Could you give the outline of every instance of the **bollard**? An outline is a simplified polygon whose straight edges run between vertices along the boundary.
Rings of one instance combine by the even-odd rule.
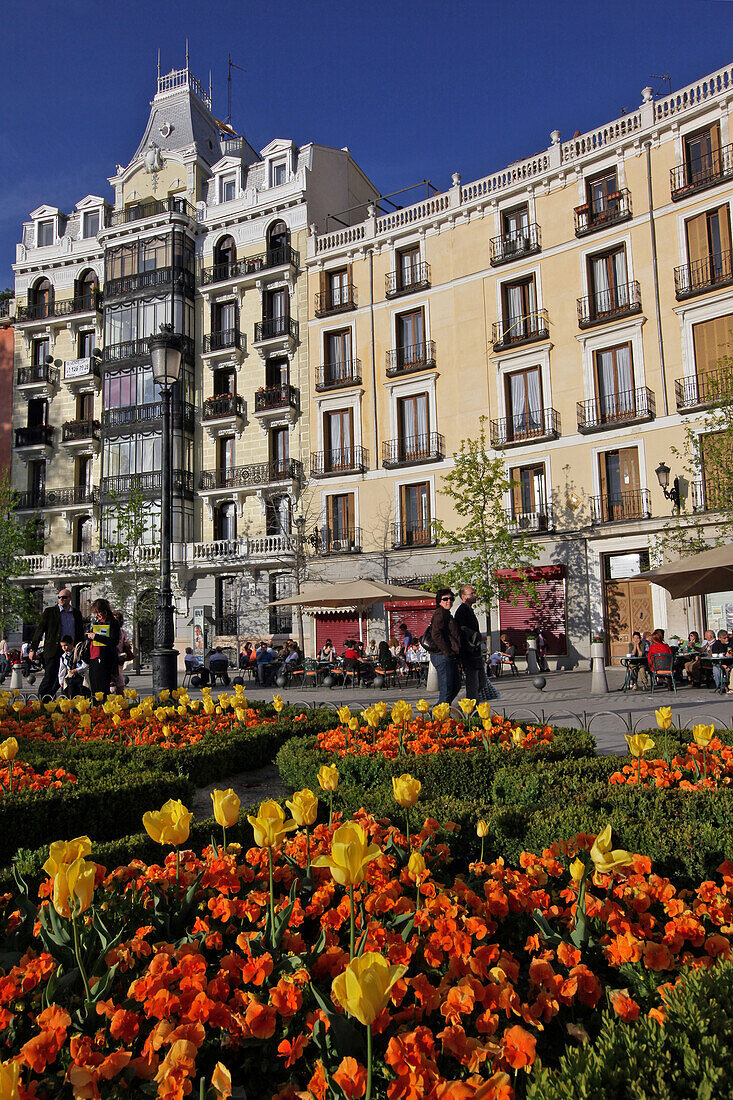
[[[537,656],[537,639],[529,636],[526,643],[527,651],[526,655],[527,663],[527,673],[535,677],[540,671]]]
[[[608,694],[608,687],[605,669],[605,642],[591,642],[592,675],[591,694]]]
[[[426,694],[437,694],[439,690],[437,672],[431,660],[429,664],[426,688]]]
[[[11,676],[10,687],[10,691],[22,689],[23,683],[20,662],[16,662],[13,666]]]

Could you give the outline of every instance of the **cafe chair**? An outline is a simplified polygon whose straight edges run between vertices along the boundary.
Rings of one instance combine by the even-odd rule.
[[[674,658],[673,654],[657,653],[650,656],[649,661],[650,669],[651,691],[652,695],[658,687],[664,686],[662,681],[667,679],[668,683],[666,686],[670,686],[676,695],[676,685],[673,668],[674,662]]]

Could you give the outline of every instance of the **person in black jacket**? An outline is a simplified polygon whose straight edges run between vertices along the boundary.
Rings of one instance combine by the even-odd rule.
[[[42,700],[46,697],[54,697],[59,688],[58,675],[61,652],[61,638],[65,635],[71,636],[75,645],[83,640],[84,632],[84,622],[79,610],[71,606],[71,591],[65,587],[60,587],[57,605],[45,608],[30,644],[29,655],[31,661],[35,660],[40,641],[44,638],[43,653],[44,675],[39,688],[39,696]]]
[[[459,691],[461,684],[461,677],[458,659],[460,651],[460,639],[456,624],[450,612],[455,596],[449,588],[439,588],[436,594],[436,608],[423,639],[423,644],[430,654],[430,659],[437,672],[439,691],[439,703],[452,703]]]
[[[499,695],[488,681],[482,650],[482,638],[477,618],[473,609],[478,597],[475,587],[465,584],[459,591],[461,602],[454,616],[460,639],[460,659],[465,678],[466,688],[466,696],[481,703]]]
[[[117,647],[120,635],[120,625],[115,617],[107,600],[99,597],[91,604],[92,618],[91,630],[86,635],[90,642],[89,657],[89,676],[93,702],[97,693],[101,693],[104,701],[109,693],[111,681],[117,675],[118,665]]]

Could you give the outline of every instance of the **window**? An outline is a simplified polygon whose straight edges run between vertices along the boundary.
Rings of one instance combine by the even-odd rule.
[[[237,538],[236,505],[232,501],[221,504],[216,510],[215,535],[215,539],[228,540],[233,540]]]
[[[717,178],[721,173],[722,169],[720,142],[720,134],[718,126],[713,125],[684,138],[684,159],[686,174],[686,185],[692,185],[703,184],[708,180]]]
[[[606,253],[590,257],[588,262],[589,272],[589,286],[591,290],[591,316],[594,317],[621,312],[629,308],[630,302],[625,247],[621,246]]]
[[[423,393],[399,398],[397,404],[399,461],[408,462],[430,457],[430,435],[428,397],[427,393]]]
[[[225,203],[233,200],[236,196],[236,179],[234,175],[223,177],[221,181],[221,202]]]
[[[225,236],[215,246],[213,259],[215,268],[223,269],[216,272],[218,278],[226,278],[233,274],[232,268],[236,260],[236,245],[234,239],[230,236]]]
[[[325,349],[326,373],[327,381],[334,383],[348,380],[351,376],[351,359],[352,355],[351,336],[351,329],[346,329],[338,332],[329,332],[325,334]]]
[[[504,250],[504,255],[508,256],[515,252],[521,253],[529,247],[529,214],[527,204],[502,213],[502,231]]]
[[[636,407],[636,398],[634,382],[632,352],[630,343],[597,352],[595,357],[596,367],[596,376],[595,380],[598,405],[599,421],[603,423],[626,419],[635,415]]]
[[[731,506],[731,496],[730,487],[732,483],[733,459],[730,442],[727,432],[709,432],[700,436],[700,453],[704,506],[709,509],[729,510]]]
[[[80,304],[83,309],[93,309],[95,306],[95,296],[97,288],[97,278],[96,273],[92,270],[86,270],[77,281],[76,286],[76,295],[81,300]]]
[[[44,278],[39,281],[34,288],[30,297],[30,304],[35,307],[35,316],[40,319],[47,317],[52,315],[54,302],[54,291],[52,285],[48,279]]]
[[[509,343],[525,339],[539,332],[534,276],[520,281],[502,284],[503,343]]]
[[[604,522],[641,517],[643,513],[640,486],[638,451],[636,447],[608,451],[599,456],[599,475],[601,491],[601,502],[600,517]]]
[[[287,495],[267,498],[265,509],[266,527],[266,534],[271,535],[287,534],[291,531],[290,501]]]
[[[96,335],[94,330],[89,331],[83,331],[79,333],[77,346],[78,358],[87,358],[91,356],[96,346]]]
[[[94,411],[94,395],[91,393],[78,394],[76,401],[76,419],[81,421],[93,419]]]
[[[588,180],[586,187],[591,222],[597,222],[609,219],[619,212],[620,196],[618,186],[616,169],[610,169],[599,175]]]
[[[733,315],[725,315],[693,326],[693,336],[696,372],[698,380],[708,375],[708,381],[712,382],[710,375],[717,374],[722,385],[730,385],[730,368],[720,361],[733,353]]]
[[[237,328],[237,305],[235,301],[227,301],[229,302],[217,303],[213,306],[212,315],[212,332],[217,333],[233,333]]]
[[[267,238],[268,253],[270,254],[270,263],[275,264],[285,262],[285,251],[289,245],[290,241],[290,234],[287,226],[284,221],[278,220],[272,224],[268,231]]]
[[[267,388],[279,388],[286,387],[289,382],[289,361],[287,357],[278,357],[266,360],[265,367],[265,383]]]
[[[45,489],[46,479],[46,460],[33,460],[28,465],[28,486],[31,493],[37,496],[43,493]]]
[[[223,471],[227,474],[231,474],[235,467],[235,438],[233,435],[221,437],[218,442],[219,460],[219,469]]]
[[[100,213],[98,209],[94,211],[85,212],[83,216],[83,238],[92,238],[97,236],[100,226]]]
[[[426,482],[400,486],[400,527],[397,540],[400,545],[411,546],[428,545],[432,540],[429,484]]]
[[[334,550],[352,548],[356,542],[355,523],[355,503],[353,494],[339,494],[327,497],[326,506],[327,521],[326,540],[326,548]]]
[[[542,431],[543,425],[543,407],[541,378],[539,366],[506,375],[507,440],[519,440]]]
[[[286,163],[283,161],[271,163],[271,183],[272,187],[281,185],[286,182],[287,172]]]
[[[221,635],[231,635],[237,633],[238,606],[237,581],[235,577],[219,577],[216,584],[216,620],[215,624],[216,632]]]
[[[28,401],[27,412],[27,423],[28,427],[40,427],[48,424],[48,402],[43,399],[32,399]]]
[[[351,470],[354,466],[354,460],[353,409],[345,409],[324,413],[324,430],[325,452],[324,469],[328,471]]]
[[[420,309],[397,315],[396,321],[397,329],[397,365],[402,368],[421,365],[426,362],[425,325],[424,311],[421,307]]]
[[[37,222],[37,246],[42,247],[51,246],[54,242],[54,219],[50,219]]]
[[[270,438],[270,447],[271,461],[274,467],[273,474],[274,478],[283,478],[287,477],[289,465],[289,431],[287,427],[271,429]]]
[[[50,354],[50,343],[49,338],[42,338],[33,340],[31,353],[33,366],[43,366]]]
[[[79,456],[75,462],[75,486],[83,488],[90,493],[92,489],[93,469],[93,465],[91,457],[87,456]]]
[[[229,369],[220,369],[215,372],[214,377],[214,396],[231,395],[236,394],[236,375],[234,371]]]
[[[529,519],[537,516],[538,522],[532,526],[546,526],[546,513],[545,468],[543,464],[511,468],[510,473],[512,504],[512,519],[521,521],[522,517]]]
[[[420,253],[419,246],[412,246],[397,252],[397,281],[398,289],[408,289],[422,282],[421,276]]]
[[[345,268],[341,270],[327,273],[328,285],[328,299],[330,307],[334,309],[348,304],[349,298],[348,270]]]
[[[731,234],[729,208],[727,203],[715,209],[704,212],[686,221],[687,251],[690,268],[689,289],[711,284],[722,279],[730,279],[733,273],[731,266]]]
[[[289,312],[289,307],[288,292],[286,288],[278,288],[266,292],[264,298],[264,315],[267,320],[276,321],[281,321],[287,317]]]
[[[93,519],[89,516],[82,516],[77,519],[75,523],[74,548],[76,553],[87,553],[91,552],[93,544]]]

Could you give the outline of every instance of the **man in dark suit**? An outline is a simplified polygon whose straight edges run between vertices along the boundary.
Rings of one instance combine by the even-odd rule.
[[[39,690],[39,697],[54,696],[59,689],[58,678],[59,664],[62,651],[60,642],[62,637],[67,635],[73,638],[75,644],[82,642],[84,635],[84,623],[80,611],[71,607],[71,591],[63,586],[59,591],[57,605],[44,609],[41,620],[31,641],[29,656],[34,661],[41,638],[44,638],[43,654],[44,674]]]

